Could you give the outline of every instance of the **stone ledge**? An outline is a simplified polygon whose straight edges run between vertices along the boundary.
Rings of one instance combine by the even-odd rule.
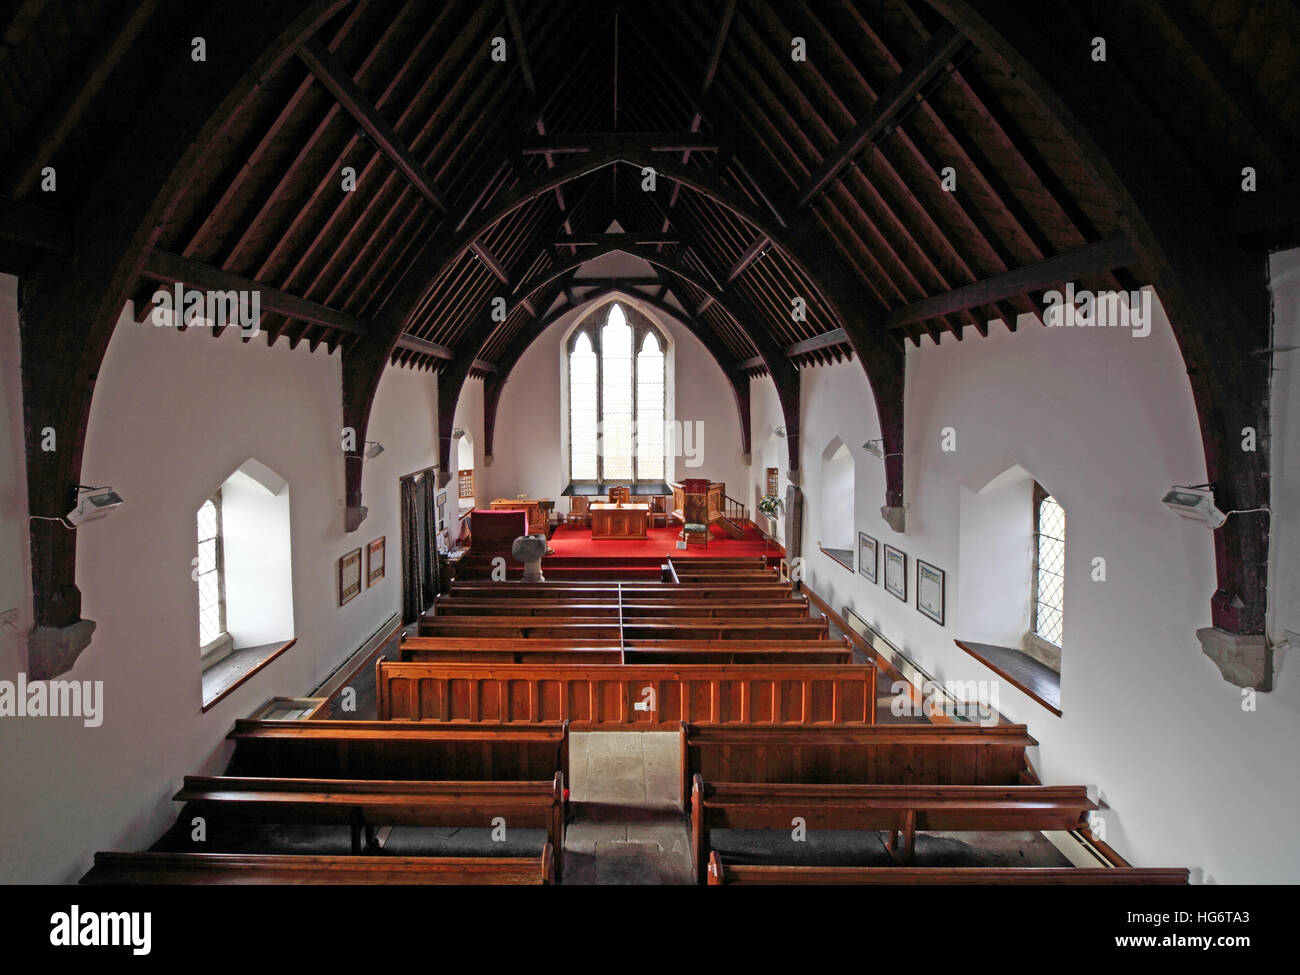
[[[905,533],[905,506],[882,506],[880,510],[881,517],[883,518],[892,530],[898,533]]]
[[[1225,681],[1240,687],[1267,692],[1273,690],[1274,674],[1274,650],[1264,635],[1243,635],[1235,634],[1213,627],[1197,629],[1196,634],[1201,644],[1203,653],[1217,666]]]
[[[353,507],[348,507],[345,512],[345,533],[352,533],[358,529],[367,516],[368,510],[367,506],[355,506]]]
[[[88,647],[97,624],[91,620],[82,619],[65,627],[53,627],[37,626],[27,635],[28,667],[27,673],[30,680],[48,680],[66,672],[72,668],[80,654]]]

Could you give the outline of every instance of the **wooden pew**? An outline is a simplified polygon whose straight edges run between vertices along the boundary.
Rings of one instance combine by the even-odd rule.
[[[903,863],[912,857],[916,831],[1068,831],[1085,826],[1088,811],[1098,808],[1083,786],[967,786],[869,785],[707,782],[698,774],[694,775],[691,796],[692,851],[702,884],[711,828],[789,831],[793,817],[801,817],[809,830],[889,830],[889,850]],[[901,833],[902,849],[897,848]]]
[[[551,663],[580,665],[599,664],[675,664],[698,663],[729,664],[852,664],[852,651],[841,643],[810,641],[786,645],[763,641],[640,641],[644,645],[620,647],[616,645],[571,646],[561,641],[517,639],[473,640],[434,637],[430,638],[409,638],[401,644],[400,655],[403,662],[453,662],[534,664]]]
[[[829,630],[825,618],[810,619],[699,617],[624,620],[620,625],[619,619],[575,620],[546,617],[497,616],[439,616],[421,618],[419,636],[507,637],[574,640],[581,643],[616,642],[621,639],[694,640],[762,639],[788,641],[795,640],[826,640]]]
[[[440,597],[432,613],[424,618],[434,620],[449,616],[537,616],[590,619],[629,617],[658,618],[690,617],[707,618],[732,617],[779,618],[808,618],[808,607],[805,601],[790,599],[766,600],[720,600],[654,601],[625,596],[623,600],[609,600],[601,602],[575,601],[560,599],[483,599],[459,597],[448,599]]]
[[[686,566],[674,562],[674,570],[679,583],[686,584],[711,584],[726,583],[750,585],[755,584],[771,584],[779,581],[777,570],[773,569],[764,570],[760,569],[719,570]]]
[[[181,790],[172,798],[186,804],[184,819],[197,814],[217,823],[345,825],[351,828],[353,854],[361,853],[363,830],[369,847],[374,845],[374,829],[386,826],[444,827],[459,826],[490,826],[495,817],[503,817],[509,828],[543,828],[553,849],[562,850],[564,833],[564,775],[558,770],[550,781],[414,781],[186,776]]]
[[[1184,885],[1188,883],[1188,870],[1184,868],[1085,868],[1063,867],[1042,868],[1024,867],[981,868],[965,867],[944,868],[874,867],[756,866],[724,864],[717,852],[712,850],[708,863],[708,885],[762,884],[773,885],[1150,885]]]
[[[146,853],[97,852],[93,868],[79,880],[84,885],[423,885],[534,885],[555,883],[556,853],[549,842],[537,857],[499,858],[458,857],[318,856],[250,854]]]
[[[438,598],[511,599],[575,599],[581,601],[616,601],[621,597],[618,584],[567,582],[528,584],[520,582],[492,582],[483,580],[453,582],[449,597]],[[681,585],[657,583],[623,583],[621,592],[625,596],[631,594],[639,600],[671,600],[733,598],[790,598],[792,591],[789,583],[756,583],[747,585],[732,583]]]
[[[485,722],[499,724],[567,720],[575,730],[679,728],[683,720],[704,724],[831,725],[871,723],[875,714],[875,669],[871,665],[733,666],[706,665],[487,665],[448,663],[395,663],[380,660],[377,664],[378,714],[386,720]],[[650,698],[653,691],[654,707],[642,707]]]
[[[700,773],[706,782],[929,785],[1039,785],[1027,763],[1024,750],[1037,744],[1024,725],[879,725],[849,728],[784,727],[780,728],[729,728],[686,724],[682,729],[682,794],[688,796],[693,776]]]
[[[453,722],[437,725],[398,724],[382,721],[348,721],[326,720],[287,721],[240,719],[229,736],[237,744],[227,774],[236,776],[341,779],[480,781],[551,781],[558,770],[568,779],[569,742],[567,725],[562,721],[510,727],[498,727]]]

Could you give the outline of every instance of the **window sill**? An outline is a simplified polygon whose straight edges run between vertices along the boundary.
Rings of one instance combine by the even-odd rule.
[[[1062,716],[1061,704],[1060,676],[1044,664],[1018,649],[961,640],[953,640],[957,646],[978,660],[1039,704],[1057,716]]]
[[[203,700],[201,711],[205,713],[281,655],[296,643],[295,637],[282,644],[275,643],[240,649],[205,669],[202,674]]]
[[[819,550],[851,573],[854,572],[853,559],[853,553],[851,549],[836,549],[828,548],[819,545]]]
[[[666,482],[624,482],[603,483],[585,482],[571,482],[561,493],[560,497],[596,497],[607,496],[611,487],[628,486],[633,497],[672,496],[672,490]]]

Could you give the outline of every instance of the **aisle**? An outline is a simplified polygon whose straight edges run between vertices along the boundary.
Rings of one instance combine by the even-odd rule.
[[[680,736],[671,732],[593,732],[570,734],[570,804],[573,818],[566,831],[563,871],[564,884],[692,884],[689,836],[680,801]]]

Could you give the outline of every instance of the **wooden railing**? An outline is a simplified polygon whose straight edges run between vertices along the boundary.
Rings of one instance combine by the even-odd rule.
[[[723,497],[723,515],[730,520],[739,524],[748,521],[747,509],[742,502],[725,494]]]

